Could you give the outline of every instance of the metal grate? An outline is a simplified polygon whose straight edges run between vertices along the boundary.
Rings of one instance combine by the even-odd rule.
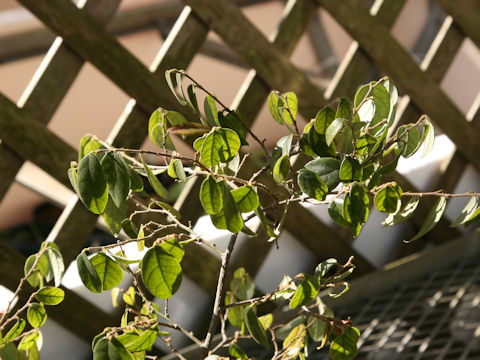
[[[340,318],[350,316],[362,334],[358,344],[359,348],[356,359],[380,360],[423,359],[480,359],[480,264],[476,258],[471,257],[433,271],[401,285],[397,285],[388,290],[367,298],[361,298],[352,306],[336,312]],[[329,359],[326,350],[311,356],[315,359]]]

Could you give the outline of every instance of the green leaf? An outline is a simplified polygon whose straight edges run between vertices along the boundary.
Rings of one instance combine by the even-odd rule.
[[[282,98],[284,99],[284,105],[282,109],[281,115],[285,123],[290,124],[288,125],[293,125],[295,121],[298,109],[298,102],[296,94],[292,92],[288,92],[284,94],[282,94]]]
[[[132,286],[130,286],[127,291],[123,294],[122,298],[125,303],[131,306],[135,306],[135,288]],[[122,318],[123,320],[123,317]]]
[[[46,305],[56,305],[62,302],[64,298],[64,291],[61,289],[54,287],[44,287],[37,292],[35,296],[38,300]]]
[[[296,292],[294,294],[290,302],[290,308],[294,309],[301,306],[305,305],[314,299],[318,294],[320,287],[320,285],[318,281],[315,277],[304,274],[304,278],[297,286]]]
[[[329,204],[328,212],[331,218],[338,224],[342,226],[348,226],[348,222],[345,220],[344,215],[343,204],[344,206],[344,200],[342,199],[336,199]]]
[[[304,323],[305,319],[306,319],[305,316],[298,316],[289,322],[285,325],[275,330],[275,337],[280,340],[285,340],[292,330],[299,325]]]
[[[307,135],[307,142],[309,147],[315,155],[322,157],[335,157],[336,153],[334,144],[327,145],[325,135],[318,134],[315,130],[310,130]]]
[[[272,91],[269,96],[267,100],[267,105],[271,115],[279,124],[283,125],[283,119],[279,111],[279,100],[276,92]],[[283,105],[283,101],[284,100],[280,99],[280,104]]]
[[[154,200],[154,203],[161,208],[166,211],[167,211],[173,216],[180,220],[181,219],[181,215],[179,211],[173,206],[165,202]]]
[[[65,270],[65,266],[63,260],[59,247],[55,243],[51,242],[45,242],[41,244],[43,246],[49,247],[44,254],[47,260],[48,264],[48,270],[45,276],[46,282],[54,280],[54,284],[57,288],[60,285],[63,274]]]
[[[125,232],[130,238],[137,238],[138,233],[138,229],[134,223],[127,218],[128,219],[125,219],[121,222],[122,228]]]
[[[358,90],[355,96],[354,101],[354,106],[358,107],[368,93],[370,88],[373,88],[368,96],[372,98],[375,106],[375,113],[372,119],[367,126],[374,126],[384,119],[393,120],[389,117],[390,115],[390,95],[388,91],[383,84],[378,84],[375,82],[371,82],[371,83],[363,86]],[[383,132],[386,127],[387,129],[387,125],[374,128],[376,129],[370,134],[374,136]]]
[[[273,223],[266,217],[264,212],[263,211],[260,206],[255,210],[255,213],[264,227],[267,233],[267,234],[270,238],[274,237],[278,237],[278,236],[273,229],[272,226]]]
[[[276,146],[277,147],[280,149],[281,149],[282,155],[290,155],[290,151],[292,143],[293,137],[292,133],[288,135],[283,137],[279,140],[277,141]]]
[[[365,158],[371,153],[377,143],[377,138],[374,137],[368,134],[367,134],[360,136],[355,142],[357,154]]]
[[[243,351],[237,343],[232,343],[229,348],[229,354],[235,359],[244,360],[248,360],[249,358],[247,354]]]
[[[17,360],[17,350],[14,343],[7,343],[7,344],[1,347],[0,348],[0,359],[7,360]]]
[[[130,189],[130,178],[126,163],[125,163],[121,154],[117,152],[107,152],[100,163],[105,173],[107,181],[109,193],[115,204],[119,209],[124,204]]]
[[[348,360],[352,359],[356,356],[357,352],[357,343],[360,336],[360,331],[356,328],[352,327],[348,327],[343,334],[334,338],[331,343],[330,348],[330,355],[333,360]]]
[[[36,330],[32,333],[22,338],[18,346],[18,350],[28,350],[34,346],[37,346],[37,342],[41,339],[41,334],[39,330]]]
[[[285,351],[285,355],[289,358],[296,358],[302,350],[304,348],[305,344],[306,329],[304,324],[300,324],[291,330],[291,331],[285,339],[282,344]]]
[[[349,156],[345,156],[340,166],[340,180],[346,182],[361,181],[363,173],[362,167],[357,160]]]
[[[90,135],[86,135],[80,140],[79,159],[79,161],[85,156],[91,152],[100,149],[104,148],[104,146]]]
[[[352,119],[352,105],[349,99],[345,97],[341,97],[343,98],[340,98],[335,116],[335,119],[343,119],[349,121],[353,120]]]
[[[150,138],[153,143],[161,148],[165,147],[169,148],[171,147],[166,145],[171,144],[171,140],[167,134],[166,129],[167,131],[167,125],[165,117],[165,110],[161,108],[157,108],[151,115],[149,119],[148,132]]]
[[[108,359],[111,360],[134,360],[132,356],[123,345],[120,341],[113,337],[109,339],[108,348]]]
[[[246,185],[231,191],[231,194],[235,202],[237,209],[242,213],[253,211],[257,209],[259,205],[259,198],[257,193],[255,189],[252,185]]]
[[[434,128],[429,118],[425,115],[424,131],[423,132],[421,143],[424,144],[424,151],[422,155],[422,157],[424,157],[430,153],[433,147],[435,138],[434,129]]]
[[[208,167],[213,167],[221,162],[225,163],[232,159],[239,151],[241,144],[240,140],[236,132],[230,129],[222,128],[214,128],[207,136],[203,142],[200,152],[200,159],[203,164]]]
[[[78,170],[72,163],[71,166],[68,170],[68,177],[73,189],[77,195],[79,194],[78,185]]]
[[[188,105],[184,98],[184,96],[180,97],[174,84],[173,85],[172,76],[171,78],[172,73],[175,74],[177,82],[177,86],[182,93],[183,96],[183,91],[181,88],[181,77],[182,77],[181,73],[177,73],[175,69],[165,70],[165,77],[168,85],[172,93],[180,104],[184,105]]]
[[[343,127],[344,125],[345,119],[341,118],[337,118],[329,125],[325,133],[326,142],[327,146],[330,146],[336,136]]]
[[[412,196],[409,201],[402,209],[398,208],[397,212],[388,215],[386,219],[381,224],[385,226],[390,226],[398,224],[403,222],[407,220],[411,216],[412,216],[418,205],[419,201],[419,196]]]
[[[41,327],[45,322],[47,318],[47,315],[43,304],[39,303],[32,303],[29,307],[27,313],[27,318],[31,326],[35,328]]]
[[[326,282],[323,280],[330,278],[338,267],[338,263],[336,259],[332,258],[331,258],[324,261],[323,261],[318,265],[317,266],[315,270],[315,276],[318,280],[321,283]]]
[[[188,122],[182,114],[178,112],[174,111],[165,111],[165,115],[167,119],[171,126],[173,126],[173,127],[185,124],[188,124]]]
[[[223,207],[223,197],[222,188],[220,184],[216,182],[214,178],[209,175],[202,183],[200,190],[200,200],[203,207],[208,214],[213,215],[217,214],[222,211]]]
[[[271,313],[261,316],[258,318],[262,325],[265,330],[268,330],[271,326],[273,322],[273,315],[274,314]]]
[[[343,216],[348,223],[351,230],[356,237],[359,233],[363,224],[367,221],[369,213],[369,199],[368,194],[365,188],[361,185],[356,182],[352,183],[350,192],[345,196],[343,208],[344,213]]]
[[[313,172],[309,170],[303,169],[299,172],[297,181],[300,188],[304,193],[313,198],[319,201],[324,200],[326,195],[328,191],[328,187],[326,183],[318,176]]]
[[[47,275],[48,271],[48,260],[46,256],[42,255],[37,262],[33,272],[27,279],[30,285],[35,288],[40,286],[43,282],[43,278]],[[32,254],[34,255],[29,256],[25,262],[24,267],[24,272],[25,276],[29,272],[36,260],[37,254]]]
[[[396,134],[398,141],[397,146],[398,144],[398,152],[405,158],[412,156],[418,149],[420,145],[420,133],[417,127],[415,127],[408,129],[408,126],[404,125],[398,128]]]
[[[374,202],[376,207],[380,212],[393,213],[397,212],[401,205],[401,200],[402,192],[402,188],[395,183],[394,184],[385,186],[378,192],[376,194],[374,198]]]
[[[199,113],[199,110],[197,98],[195,92],[196,85],[194,84],[190,84],[187,88],[187,92],[190,102],[192,109],[197,113]]]
[[[96,272],[101,282],[103,290],[108,290],[112,289],[120,284],[123,278],[123,270],[113,259],[108,256],[103,252],[98,252],[90,261]]]
[[[78,272],[81,279],[84,285],[91,291],[95,293],[100,293],[102,290],[102,283],[99,276],[96,271],[92,264],[85,253],[86,252],[81,252],[76,259]]]
[[[453,222],[451,226],[454,227],[458,226],[462,224],[465,224],[480,216],[480,213],[479,200],[478,196],[472,196],[467,204],[462,211],[458,218]]]
[[[255,290],[255,285],[253,280],[250,275],[246,272],[244,268],[239,268],[234,272],[234,276],[230,284],[230,288],[233,294],[240,300],[245,300],[250,299],[254,296]]]
[[[105,209],[102,215],[103,218],[108,227],[115,237],[119,237],[118,236],[122,228],[122,221],[126,218],[127,214],[127,205],[125,202],[118,207],[116,205],[111,197],[109,197],[109,200]]]
[[[15,323],[5,335],[1,340],[0,343],[5,343],[21,335],[22,334],[26,324],[25,320],[19,317]]]
[[[166,199],[170,198],[167,190],[154,174],[146,163],[141,155],[139,155],[147,175],[148,180],[150,184],[154,190],[157,195],[162,198]]]
[[[157,331],[149,329],[143,332],[132,342],[126,346],[127,350],[131,352],[150,351],[157,337]]]
[[[144,186],[142,177],[135,171],[129,167],[128,168],[128,172],[130,179],[130,184],[131,190],[135,192],[139,192],[143,191]]]
[[[155,245],[147,251],[141,263],[142,277],[144,283],[149,291],[155,296],[161,299],[169,299],[178,289],[182,280],[182,268],[177,258],[158,245]]]
[[[273,169],[273,176],[274,180],[278,183],[280,183],[285,180],[288,175],[290,168],[290,164],[288,155],[282,155],[276,162]]]
[[[443,196],[439,198],[439,199],[433,208],[431,209],[418,233],[414,237],[409,240],[404,242],[410,243],[417,240],[432,230],[435,225],[439,222],[445,210],[447,202],[447,198]]]
[[[234,326],[239,327],[237,328],[242,328],[242,327],[244,323],[244,312],[245,306],[243,306],[239,305],[239,306],[230,307],[228,313],[227,317],[230,323]],[[225,305],[229,305],[238,301],[238,299],[234,296],[232,292],[228,291],[227,290],[225,297]]]
[[[244,311],[244,317],[246,326],[250,334],[255,341],[259,344],[266,348],[270,347],[269,341],[265,330],[260,322],[257,317],[255,313],[254,305],[249,305],[251,306],[246,307]]]
[[[327,333],[328,335],[329,326],[328,328],[328,323],[320,319],[316,318],[312,316],[309,316],[307,322],[307,323],[312,325],[308,328],[308,332],[311,338],[316,342],[322,341]]]
[[[91,153],[82,158],[79,164],[78,175],[78,181],[79,197],[88,209],[95,214],[102,214],[108,202],[108,191],[107,180],[103,169],[100,163],[94,154]]]
[[[178,262],[180,263],[185,253],[183,246],[174,238],[171,238],[167,240],[162,242],[160,246],[168,253],[177,259]]]
[[[235,201],[228,187],[229,186],[224,186],[223,195],[223,212],[226,221],[227,229],[233,233],[237,233],[240,232],[244,225],[243,220],[239,211],[237,208]]]
[[[210,126],[218,126],[219,124],[217,112],[218,112],[215,99],[211,96],[207,94],[204,101],[204,110],[206,118]]]
[[[341,163],[338,159],[329,157],[323,157],[312,160],[305,165],[305,169],[310,170],[323,180],[327,186],[329,191],[333,190],[340,182],[340,167]]]
[[[242,125],[241,120],[241,115],[237,112],[229,112],[225,115],[219,112],[218,117],[219,123],[222,128],[227,128],[231,129],[235,131],[239,137],[241,141],[241,145],[248,145],[248,142],[246,140],[247,135],[247,131],[246,127]]]
[[[96,341],[93,347],[93,360],[110,360],[109,356],[108,355],[108,350],[109,342],[108,338],[104,337],[102,337]]]
[[[186,175],[183,166],[182,162],[178,159],[172,159],[169,165],[168,171],[168,175],[173,178],[177,178],[183,181],[187,180],[186,179]]]
[[[335,111],[331,108],[327,106],[320,110],[317,114],[315,120],[314,126],[315,130],[318,134],[325,135],[327,130],[330,125],[335,119]]]

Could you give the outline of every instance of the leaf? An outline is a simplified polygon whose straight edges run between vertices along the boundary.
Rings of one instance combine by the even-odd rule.
[[[138,229],[134,223],[130,220],[127,218],[121,222],[122,228],[125,232],[130,238],[137,238],[138,233]]]
[[[222,128],[214,128],[206,137],[201,147],[200,154],[200,160],[206,167],[213,167],[221,162],[225,163],[232,159],[239,151],[241,144],[240,140],[236,132],[230,129]]]
[[[168,171],[168,175],[173,178],[177,178],[183,181],[187,180],[186,179],[186,176],[182,162],[178,159],[172,159],[169,165]]]
[[[218,117],[219,123],[222,128],[227,128],[231,129],[236,132],[239,137],[241,141],[241,145],[248,145],[248,142],[246,140],[247,135],[247,131],[246,127],[242,125],[241,121],[241,115],[237,112],[229,112],[225,115],[219,112]]]
[[[165,116],[165,110],[161,108],[157,108],[151,115],[149,119],[148,131],[149,137],[154,144],[161,148],[165,147],[170,148],[166,144],[171,144],[171,140],[166,132],[167,126]]]
[[[237,343],[233,342],[230,346],[229,349],[229,353],[234,359],[247,360],[249,359],[248,355],[243,351]]]
[[[318,280],[321,283],[326,282],[323,280],[330,278],[334,273],[338,267],[338,263],[336,259],[332,258],[323,261],[318,265],[317,266],[315,270],[315,276]]]
[[[1,340],[0,343],[5,343],[21,335],[22,334],[26,324],[25,320],[19,317],[15,323],[5,335]]]
[[[435,225],[439,222],[444,212],[446,207],[447,201],[446,197],[441,196],[434,206],[430,211],[427,216],[419,231],[414,237],[407,241],[404,242],[409,243],[414,241],[417,240],[432,230]]]
[[[115,204],[119,208],[123,205],[129,193],[130,187],[130,178],[127,166],[121,154],[117,152],[107,152],[100,163],[105,173],[107,181],[109,193]]]
[[[168,253],[177,259],[178,262],[180,263],[185,253],[184,249],[181,243],[180,243],[174,238],[170,238],[170,239],[163,241],[160,246]]]
[[[284,99],[284,105],[282,108],[281,116],[285,123],[290,124],[288,125],[293,125],[295,121],[298,109],[298,102],[296,94],[292,92],[288,92],[284,94],[282,94],[282,98]]]
[[[290,151],[292,143],[293,137],[293,135],[291,134],[281,138],[277,141],[276,146],[277,147],[280,149],[281,149],[282,155],[290,155]]]
[[[341,118],[337,118],[329,125],[325,133],[326,143],[329,147],[338,133],[343,127],[344,125],[345,119]]]
[[[349,99],[345,97],[341,97],[343,98],[340,98],[335,116],[336,119],[343,119],[349,121],[353,120],[352,119],[352,105]]]
[[[173,126],[177,126],[185,124],[188,124],[188,122],[182,114],[178,112],[174,111],[165,111],[165,116],[172,127]]]
[[[139,155],[147,175],[148,180],[155,192],[158,196],[165,199],[169,198],[169,195],[167,190],[154,174],[146,163],[141,155]]]
[[[272,91],[269,96],[267,100],[267,105],[271,115],[280,125],[283,125],[283,119],[279,111],[279,100],[275,91]],[[283,100],[280,99],[281,104],[283,104]]]
[[[48,260],[46,256],[42,255],[38,260],[33,272],[27,279],[28,283],[33,287],[38,287],[43,283],[43,278],[47,275],[48,271]],[[38,254],[34,254],[29,256],[25,262],[24,267],[24,271],[25,277],[34,264]]]
[[[367,134],[360,136],[356,141],[355,145],[356,145],[357,154],[365,158],[371,153],[377,143],[377,138],[374,137],[368,134]]]
[[[108,202],[108,191],[107,180],[103,169],[100,163],[94,154],[91,153],[82,158],[79,164],[78,175],[78,181],[79,197],[88,209],[95,214],[102,214]]]
[[[368,194],[364,187],[356,182],[352,183],[350,192],[345,196],[343,208],[343,216],[348,223],[351,231],[356,237],[360,231],[363,224],[367,221],[369,213],[369,199]]]
[[[47,318],[47,315],[44,307],[43,304],[39,303],[32,303],[29,307],[27,313],[27,318],[31,326],[35,328],[41,327],[45,322]]]
[[[228,313],[227,317],[229,321],[232,325],[237,327],[241,329],[244,324],[244,312],[245,306],[243,306],[239,305],[239,306],[230,307]],[[229,305],[238,301],[238,300],[233,294],[231,291],[227,291],[225,295],[225,305]]]
[[[126,346],[127,350],[131,352],[148,351],[150,351],[157,337],[157,331],[149,329],[143,332],[131,343]]]
[[[271,313],[261,316],[258,318],[262,325],[265,330],[268,330],[271,326],[273,322],[273,315],[274,314]]]
[[[231,194],[235,202],[237,209],[242,213],[253,211],[257,209],[259,205],[259,198],[257,193],[255,189],[252,185],[246,185],[231,191]]]
[[[54,287],[44,287],[37,292],[35,296],[38,300],[46,305],[56,305],[62,302],[64,298],[64,292],[62,289]]]
[[[280,340],[285,340],[292,330],[299,325],[304,323],[305,319],[305,316],[298,316],[289,322],[285,325],[279,328],[275,331],[275,337]]]
[[[37,340],[38,342],[41,338],[41,334],[39,330],[36,330],[32,333],[22,338],[18,346],[18,350],[29,350],[32,346],[37,346]]]
[[[340,182],[340,167],[341,163],[338,159],[329,157],[320,157],[309,162],[305,165],[305,169],[310,170],[323,180],[327,186],[329,191],[333,190]]]
[[[177,258],[158,245],[156,245],[148,250],[141,262],[142,278],[148,290],[155,296],[161,299],[166,299],[171,297],[178,289],[182,280],[182,269]]]
[[[71,185],[77,195],[79,194],[78,185],[78,170],[72,163],[71,166],[68,170],[68,177]]]
[[[48,269],[47,273],[45,277],[47,282],[53,279],[56,287],[60,286],[61,281],[65,268],[62,255],[61,255],[59,247],[55,243],[51,242],[45,242],[41,245],[49,247],[44,254],[47,260],[48,264]]]
[[[290,168],[290,164],[288,155],[282,155],[276,162],[273,169],[273,176],[274,180],[278,183],[280,183],[285,180],[288,175]]]
[[[255,341],[259,344],[266,348],[270,347],[269,341],[265,330],[255,314],[254,305],[249,305],[251,306],[246,307],[244,311],[244,317],[246,326],[250,334]]]
[[[131,306],[135,306],[135,288],[132,286],[130,286],[127,291],[123,294],[122,298],[125,303]],[[123,317],[122,318],[123,320]]]
[[[240,232],[244,225],[243,220],[239,211],[237,208],[235,201],[228,187],[229,186],[224,186],[223,195],[223,212],[226,221],[227,229],[233,233],[237,233]]]
[[[356,328],[352,327],[348,327],[343,334],[334,338],[331,343],[330,348],[330,355],[333,360],[347,360],[352,359],[356,356],[357,352],[357,342],[360,336],[360,331]]]
[[[1,347],[0,348],[0,359],[7,360],[17,360],[17,350],[14,343],[7,343],[7,344]]]
[[[113,337],[109,339],[108,348],[108,359],[111,360],[134,360],[132,356],[123,345],[121,342],[114,337]]]
[[[391,213],[395,213],[399,209],[401,205],[401,201],[402,191],[401,187],[395,183],[392,185],[388,185],[384,187],[378,192],[376,194],[374,198],[374,202],[377,209],[382,212]]]
[[[214,126],[218,126],[219,124],[217,112],[216,101],[213,97],[207,94],[204,101],[204,109],[205,115],[209,125],[213,127]]]
[[[100,293],[102,290],[102,283],[98,274],[85,253],[86,252],[81,252],[76,259],[78,272],[81,279],[84,285],[91,291],[95,293]]]
[[[309,316],[307,322],[307,323],[312,325],[308,328],[308,333],[313,340],[317,342],[323,340],[328,333],[329,327],[328,328],[328,323],[320,319],[316,318],[312,316]]]
[[[285,354],[288,358],[296,358],[304,347],[305,343],[306,329],[304,324],[301,324],[293,328],[283,342],[283,347]]]
[[[221,185],[215,181],[215,180],[212,176],[208,176],[202,183],[200,190],[200,200],[203,207],[208,214],[213,215],[218,214],[223,208],[223,194]]]
[[[313,198],[319,201],[323,201],[328,191],[328,187],[326,183],[318,176],[313,172],[306,169],[302,169],[299,173],[297,180],[300,188],[304,193]]]
[[[377,82],[370,82],[372,83],[363,86],[358,90],[355,96],[354,101],[354,106],[357,108],[367,95],[370,88],[371,90],[368,96],[372,98],[375,106],[375,111],[374,115],[372,119],[368,124],[369,128],[370,127],[374,126],[384,119],[389,119],[390,113],[390,95],[389,93],[383,84],[377,84]],[[388,124],[384,124],[386,125],[375,128],[376,129],[370,134],[374,136],[383,132],[387,128]]]
[[[314,126],[315,130],[318,134],[325,135],[327,130],[330,125],[335,119],[335,111],[331,108],[327,106],[320,110],[317,114],[315,120]]]
[[[434,129],[434,128],[428,116],[425,115],[424,131],[423,132],[421,143],[424,144],[424,153],[423,151],[422,157],[424,157],[430,153],[433,147],[435,138]]]
[[[402,209],[398,209],[396,213],[388,215],[386,219],[381,224],[385,226],[390,226],[398,224],[403,222],[407,220],[413,214],[417,207],[419,202],[419,196],[412,196],[407,204]]]
[[[130,179],[130,184],[131,190],[135,192],[139,192],[143,191],[144,186],[142,177],[135,171],[129,167],[128,168],[128,172]]]
[[[305,305],[314,299],[318,294],[320,287],[318,280],[314,277],[304,274],[304,278],[297,286],[296,292],[294,294],[289,304],[290,308],[294,309],[301,306]]]
[[[458,218],[453,222],[451,226],[454,227],[464,224],[470,221],[480,215],[479,199],[478,196],[472,196],[467,204],[462,211]]]
[[[342,226],[348,226],[348,222],[345,220],[344,215],[343,207],[344,201],[343,199],[336,199],[329,204],[328,212],[331,218],[338,224]]]
[[[122,229],[122,221],[126,218],[127,214],[127,205],[125,202],[118,207],[116,205],[110,196],[107,205],[102,215],[103,219],[114,236],[117,237]]]
[[[104,146],[90,135],[85,135],[87,136],[82,137],[80,141],[79,157],[79,161],[85,156],[91,152],[100,149],[104,148]]]
[[[109,356],[108,355],[108,348],[109,342],[108,338],[104,337],[102,337],[102,338],[96,341],[93,347],[93,360],[110,360]]]
[[[334,157],[336,154],[334,144],[327,145],[326,139],[325,135],[318,134],[315,130],[310,130],[307,135],[307,140],[309,148],[311,149],[313,153],[321,157]]]
[[[398,144],[398,152],[405,158],[412,156],[418,149],[420,145],[420,133],[417,127],[415,127],[408,129],[408,126],[404,125],[398,128],[396,134],[398,141],[397,146]]]
[[[255,285],[250,275],[246,272],[244,268],[238,268],[234,273],[233,279],[230,283],[230,288],[235,297],[241,300],[246,300],[250,299],[254,296],[255,290]]]
[[[97,273],[102,285],[102,290],[108,290],[112,289],[120,284],[124,276],[122,268],[111,258],[103,252],[99,252],[90,260],[92,265]]]
[[[363,173],[362,167],[357,160],[349,156],[345,156],[340,166],[340,180],[346,182],[361,181]]]
[[[190,84],[187,88],[187,94],[189,98],[192,109],[197,113],[199,113],[199,110],[197,98],[195,93],[195,89],[196,85],[194,84]]]

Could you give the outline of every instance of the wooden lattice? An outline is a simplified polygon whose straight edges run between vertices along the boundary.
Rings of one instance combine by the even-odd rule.
[[[373,64],[390,76],[402,92],[407,95],[398,111],[401,123],[415,120],[422,113],[428,114],[456,145],[458,149],[436,186],[451,192],[469,162],[480,171],[480,130],[477,126],[480,116],[478,109],[473,109],[472,119],[467,119],[438,86],[466,36],[480,48],[480,4],[479,0],[436,1],[448,14],[425,58],[419,66],[411,56],[392,36],[389,30],[405,4],[405,0],[376,0],[369,12],[363,0],[290,0],[286,5],[284,15],[272,41],[264,37],[241,12],[238,1],[220,0],[184,0],[185,4],[150,70],[125,49],[105,27],[113,17],[120,0],[88,0],[81,10],[68,0],[18,0],[59,37],[54,41],[37,74],[37,82],[17,105],[0,93],[0,200],[4,196],[24,161],[31,161],[61,183],[69,186],[67,171],[71,160],[77,158],[76,150],[51,132],[46,126],[85,62],[89,62],[135,100],[135,105],[127,108],[107,140],[117,147],[139,147],[145,138],[149,114],[159,106],[179,111],[190,117],[188,111],[180,107],[168,90],[163,74],[169,68],[186,68],[202,47],[209,29],[215,31],[222,39],[251,70],[233,104],[252,125],[271,89],[296,92],[300,100],[302,115],[309,120],[323,106],[339,96],[351,96],[358,85],[364,81]],[[322,7],[339,22],[354,40],[325,91],[313,84],[289,59],[302,34],[307,30],[318,7]],[[364,274],[374,267],[351,247],[350,239],[337,229],[326,225],[302,206],[296,204],[288,214],[285,227],[319,258],[334,257],[344,260],[352,254],[356,256],[357,273]],[[97,219],[74,195],[47,239],[59,244],[67,264],[78,254],[96,225]],[[51,311],[51,317],[88,341],[104,327],[116,323],[115,316],[104,313],[71,291],[66,290],[65,302]],[[220,261],[199,246],[191,246],[183,261],[184,274],[213,296]],[[254,276],[258,271],[270,248],[264,233],[241,248],[232,267],[242,265]],[[15,288],[22,273],[24,258],[0,242],[0,283],[11,289]],[[202,213],[197,200],[200,181],[191,179],[175,205],[187,220],[194,224]],[[459,234],[443,219],[430,238],[445,242]],[[431,204],[430,200],[424,198],[424,204],[412,219],[413,226],[420,226]],[[414,190],[414,186],[396,172],[392,177],[404,188]],[[257,165],[248,159],[244,166],[251,171]]]

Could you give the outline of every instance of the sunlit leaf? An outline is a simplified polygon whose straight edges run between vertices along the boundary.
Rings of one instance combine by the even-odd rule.
[[[314,126],[315,130],[318,134],[325,135],[328,128],[335,118],[335,111],[331,108],[327,106],[320,110],[317,114],[315,120]]]
[[[297,289],[294,295],[291,300],[289,306],[293,309],[305,305],[314,299],[318,294],[320,287],[320,285],[318,281],[315,277],[311,276],[305,274],[303,280],[297,285]]]
[[[130,187],[130,178],[126,163],[125,163],[121,154],[117,152],[107,152],[101,162],[107,180],[109,193],[114,202],[117,207],[121,207],[124,203],[129,193]]]
[[[343,97],[339,99],[339,104],[338,102],[337,110],[335,116],[336,119],[344,119],[348,121],[352,121],[352,105],[349,99],[345,97]]]
[[[397,211],[398,212],[389,214],[387,217],[381,224],[385,226],[390,226],[398,224],[403,222],[407,220],[411,216],[412,216],[418,205],[419,201],[419,196],[412,196],[405,206]]]
[[[376,207],[378,211],[389,213],[395,213],[399,209],[401,205],[401,201],[402,191],[401,187],[394,183],[395,184],[385,186],[381,190],[377,192],[374,198],[374,202]]]
[[[234,276],[230,284],[230,288],[233,294],[240,300],[246,300],[252,298],[254,295],[255,289],[255,285],[250,275],[246,272],[244,268],[239,268],[234,272]]]
[[[305,169],[310,170],[318,176],[324,181],[327,186],[329,191],[333,190],[340,182],[340,178],[339,174],[340,170],[340,162],[338,159],[329,157],[323,157],[312,160],[305,165]]]
[[[215,99],[211,96],[207,94],[204,101],[204,110],[206,118],[210,126],[218,126],[219,124],[217,112],[218,112]]]
[[[96,272],[102,284],[102,290],[109,290],[119,285],[123,278],[123,270],[113,259],[108,256],[103,252],[98,252],[94,257],[90,259],[90,261]]]
[[[359,162],[355,159],[349,156],[345,156],[340,166],[340,180],[345,181],[343,182],[361,181],[363,173],[363,169]]]
[[[272,91],[269,96],[267,101],[267,105],[271,115],[278,123],[282,125],[283,123],[283,119],[279,111],[279,100],[276,93]],[[281,105],[283,105],[283,101],[284,100],[280,99]]]
[[[95,214],[101,214],[104,210],[108,201],[108,192],[107,179],[100,163],[94,154],[90,153],[80,160],[78,171],[78,183],[79,197],[88,209]]]
[[[91,291],[95,293],[100,293],[103,289],[101,280],[98,274],[90,261],[85,253],[86,252],[82,252],[77,256],[76,261],[79,275],[84,285]]]
[[[344,201],[343,199],[336,199],[329,204],[328,212],[331,218],[338,224],[342,226],[348,226],[348,222],[345,220],[344,215],[343,207]]]
[[[229,350],[229,354],[235,359],[244,360],[248,360],[249,358],[247,354],[243,351],[237,343],[234,342],[230,345]]]
[[[326,143],[329,147],[333,141],[336,136],[343,127],[344,125],[345,119],[341,118],[337,118],[329,125],[325,133]]]
[[[285,351],[286,357],[293,358],[297,357],[304,347],[305,343],[306,329],[304,324],[301,324],[292,329],[292,330],[285,339],[282,344]]]
[[[352,327],[348,327],[343,334],[336,337],[332,340],[330,347],[330,355],[333,360],[348,360],[352,359],[356,356],[357,352],[357,343],[360,336],[360,331],[356,328]]]
[[[202,183],[200,190],[200,200],[204,209],[207,213],[211,215],[218,214],[223,208],[223,193],[221,185],[215,181],[214,177],[208,176]]]
[[[296,94],[292,92],[288,92],[284,94],[282,94],[282,98],[284,99],[284,105],[282,109],[281,110],[281,115],[285,123],[292,125],[294,124],[296,117],[298,109],[298,102]]]
[[[241,145],[248,145],[248,142],[246,140],[247,135],[247,131],[246,127],[242,125],[241,120],[241,115],[237,112],[229,112],[225,115],[221,114],[223,113],[218,113],[218,120],[222,128],[227,128],[231,129],[235,131],[239,137],[241,141]]]
[[[252,185],[246,185],[231,191],[231,194],[236,204],[238,210],[242,213],[253,211],[259,206],[259,198],[257,193],[255,189]]]
[[[424,129],[421,142],[422,143],[424,144],[424,151],[422,155],[422,157],[424,157],[430,153],[433,148],[435,138],[434,129],[434,128],[428,116],[425,116]]]
[[[318,176],[313,172],[306,169],[302,169],[299,173],[297,181],[300,188],[304,193],[313,198],[319,201],[323,201],[328,191],[328,187],[326,183]]]
[[[258,319],[253,305],[245,307],[244,313],[244,317],[246,326],[250,334],[255,341],[259,344],[266,348],[270,347],[269,341],[265,330],[262,325]]]
[[[38,300],[46,305],[56,305],[62,302],[64,298],[64,292],[62,289],[54,287],[44,287],[37,292],[35,296]]]
[[[286,179],[290,170],[290,164],[288,155],[282,155],[276,162],[273,169],[273,176],[274,180],[278,183],[280,183]]]
[[[206,137],[201,146],[200,155],[200,160],[206,167],[213,167],[221,162],[225,163],[232,159],[239,151],[241,144],[240,140],[236,132],[230,129],[224,128],[214,128]]]
[[[418,233],[412,238],[406,242],[408,243],[417,240],[432,230],[435,226],[440,220],[445,210],[447,202],[447,197],[441,196],[434,206],[430,211],[427,216]]]
[[[343,207],[343,218],[347,221],[351,231],[356,237],[360,231],[363,224],[367,221],[369,213],[369,199],[368,194],[365,188],[361,185],[356,182],[351,184],[351,189],[345,197]]]
[[[174,238],[171,238],[167,240],[162,242],[160,246],[168,253],[177,259],[178,262],[181,262],[185,253],[183,246]]]
[[[43,304],[39,303],[32,303],[29,307],[27,313],[27,317],[28,321],[32,327],[37,328],[42,326],[45,322],[47,318],[47,315]]]
[[[169,165],[168,171],[168,175],[173,178],[177,178],[183,181],[187,180],[186,179],[186,175],[183,166],[182,162],[178,159],[172,159]]]
[[[417,127],[415,127],[408,129],[408,126],[404,125],[404,126],[399,127],[396,133],[398,140],[398,144],[397,142],[399,152],[403,157],[407,158],[413,155],[418,149],[420,145],[420,133]]]
[[[5,335],[1,340],[1,342],[7,342],[21,335],[22,334],[26,324],[25,320],[21,318],[18,318],[15,323]]]

